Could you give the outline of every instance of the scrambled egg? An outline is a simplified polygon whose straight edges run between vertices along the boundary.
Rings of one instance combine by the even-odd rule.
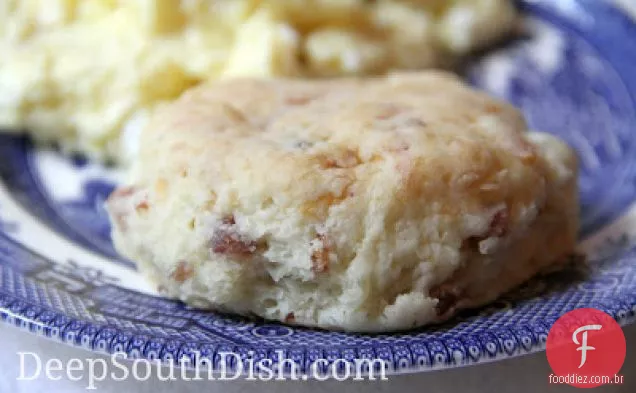
[[[136,135],[154,108],[177,97],[191,86],[215,79],[246,76],[330,77],[344,75],[380,74],[389,70],[443,66],[448,60],[495,40],[509,30],[515,18],[515,11],[509,0],[102,0],[2,0],[0,5],[0,126],[2,130],[28,130],[37,140],[56,141],[67,151],[78,151],[98,159],[111,159],[121,163],[128,162],[136,150]]]

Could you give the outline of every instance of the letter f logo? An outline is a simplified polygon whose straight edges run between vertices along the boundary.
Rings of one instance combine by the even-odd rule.
[[[587,351],[594,350],[597,348],[587,345],[588,339],[588,330],[601,330],[603,325],[587,325],[579,328],[575,330],[572,336],[572,339],[575,344],[580,345],[576,350],[581,352],[581,362],[578,368],[581,368],[586,362],[587,355]],[[579,342],[577,335],[582,332],[582,342]]]

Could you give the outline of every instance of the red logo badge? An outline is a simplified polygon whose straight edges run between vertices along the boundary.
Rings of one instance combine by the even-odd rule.
[[[614,384],[623,383],[622,378],[618,374],[625,360],[626,352],[626,343],[624,334],[619,324],[609,315],[597,309],[585,308],[571,311],[559,318],[549,331],[546,346],[547,357],[554,374],[550,376],[550,383],[563,383],[582,388],[592,388],[607,384]]]

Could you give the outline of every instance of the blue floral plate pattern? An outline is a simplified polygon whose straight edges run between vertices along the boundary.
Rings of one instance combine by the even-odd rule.
[[[544,349],[549,326],[563,313],[579,307],[594,307],[607,312],[624,325],[636,317],[636,25],[625,15],[599,0],[527,0],[519,3],[528,16],[529,36],[474,62],[467,72],[473,84],[512,102],[523,110],[533,128],[562,136],[579,151],[581,170],[582,227],[580,249],[588,254],[588,263],[535,279],[487,307],[464,313],[444,325],[393,334],[379,335],[346,334],[293,327],[191,309],[181,303],[160,298],[138,275],[131,263],[119,257],[110,243],[108,222],[102,204],[121,174],[77,159],[66,159],[53,151],[34,147],[22,137],[0,133],[0,320],[29,331],[94,351],[108,353],[123,351],[130,356],[164,360],[188,357],[197,351],[218,366],[219,352],[228,351],[243,354],[254,351],[255,357],[276,359],[280,351],[304,370],[313,359],[383,358],[394,372],[424,371],[496,360]]]

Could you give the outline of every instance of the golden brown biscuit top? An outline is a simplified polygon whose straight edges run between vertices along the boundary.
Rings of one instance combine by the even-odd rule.
[[[257,143],[288,150],[311,151],[320,149],[320,144],[358,150],[364,159],[371,159],[374,154],[385,153],[397,154],[402,150],[415,150],[446,146],[448,151],[458,145],[484,144],[507,151],[510,155],[530,160],[534,149],[522,138],[527,126],[520,113],[511,106],[468,88],[456,77],[440,72],[396,74],[386,78],[368,79],[342,79],[329,81],[267,80],[242,79],[211,84],[193,90],[158,117],[148,130],[152,135],[180,139],[174,132],[186,132],[194,138],[213,138],[214,142]]]
[[[520,113],[511,106],[468,88],[457,78],[444,72],[398,74],[378,79],[345,79],[321,82],[293,80],[234,80],[203,86],[188,93],[176,103],[160,111],[143,134],[139,171],[144,183],[169,180],[173,187],[190,187],[188,181],[214,189],[239,200],[228,205],[259,200],[251,207],[257,210],[262,201],[283,195],[291,200],[307,201],[306,214],[324,218],[329,207],[349,198],[355,198],[378,182],[384,182],[387,189],[401,190],[408,199],[428,200],[426,208],[447,214],[476,212],[507,201],[516,201],[509,214],[513,221],[531,201],[540,201],[545,193],[546,164],[533,145],[525,139],[526,125]],[[357,203],[367,204],[368,195]]]

